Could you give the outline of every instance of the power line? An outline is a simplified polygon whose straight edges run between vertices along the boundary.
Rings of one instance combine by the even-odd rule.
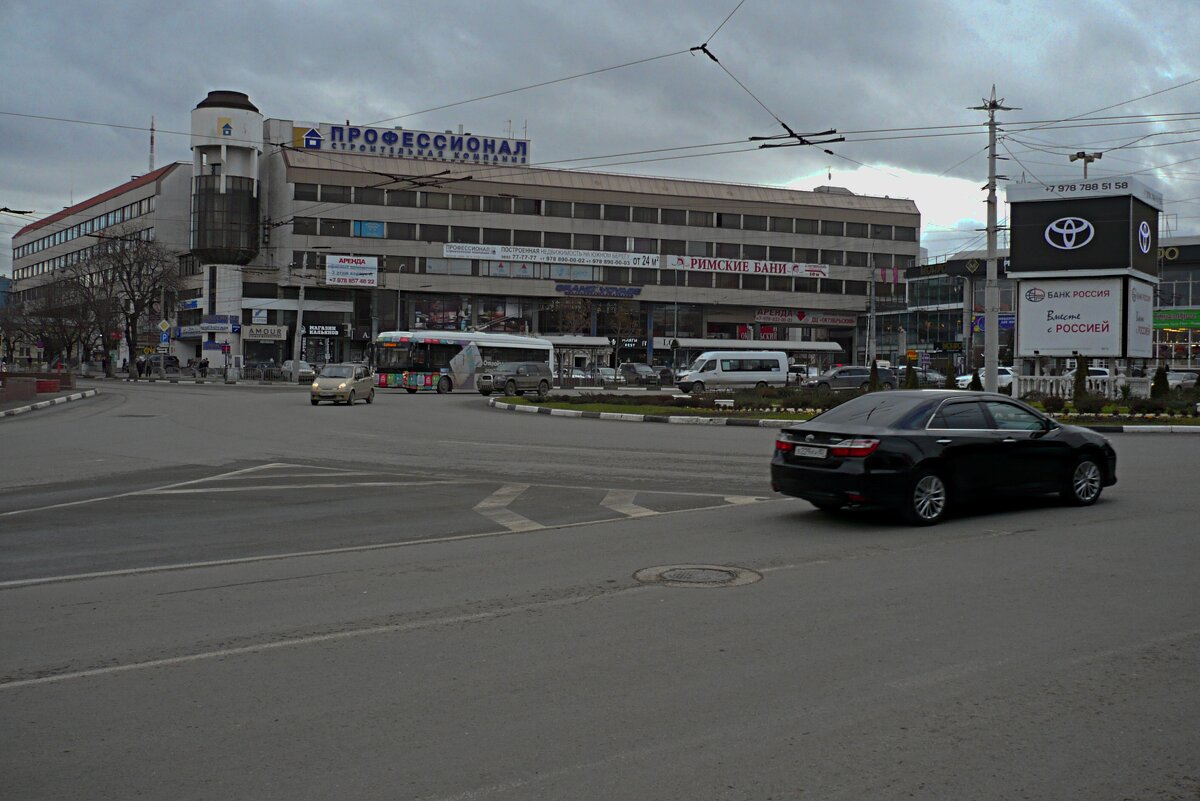
[[[705,41],[705,44],[712,40],[732,17],[742,6],[746,0],[740,0],[736,7],[732,10],[722,22]]]

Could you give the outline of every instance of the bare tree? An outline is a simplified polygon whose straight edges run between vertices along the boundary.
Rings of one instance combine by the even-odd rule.
[[[78,262],[67,268],[68,278],[86,310],[87,341],[88,347],[102,349],[107,356],[114,341],[120,338],[120,332],[125,324],[121,291],[108,260],[102,258]],[[115,359],[106,358],[106,374],[110,377],[115,376]]]
[[[88,326],[87,322],[88,312],[73,283],[56,273],[51,280],[38,288],[33,299],[24,305],[25,336],[39,345],[43,352],[54,357],[61,357],[64,361],[71,360],[87,336]]]
[[[112,285],[112,297],[116,297],[120,311],[120,319],[131,358],[136,353],[138,345],[138,324],[161,299],[166,292],[173,292],[178,286],[178,264],[176,255],[152,240],[144,238],[143,232],[119,231],[101,237],[96,254],[90,261],[92,270]]]

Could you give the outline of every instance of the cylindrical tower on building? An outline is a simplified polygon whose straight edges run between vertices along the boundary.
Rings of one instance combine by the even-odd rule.
[[[192,112],[191,143],[193,154],[193,180],[191,222],[191,244],[194,255],[203,263],[246,265],[259,252],[260,232],[258,187],[258,162],[263,149],[263,116],[244,93],[231,91],[212,91]]]

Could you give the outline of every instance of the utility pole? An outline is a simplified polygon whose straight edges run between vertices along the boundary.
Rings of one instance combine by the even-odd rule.
[[[994,84],[989,98],[983,99],[983,105],[970,109],[988,111],[989,149],[989,171],[987,205],[987,269],[985,287],[984,354],[984,390],[990,392],[996,392],[998,388],[999,324],[999,296],[997,250],[997,204],[996,193],[997,177],[996,168],[996,129],[995,112],[999,110],[1017,110],[1003,105],[1004,98],[997,100]]]
[[[301,341],[303,326],[303,315],[305,291],[305,285],[301,282],[299,286],[296,326],[293,342],[293,351],[291,363],[292,365],[290,379],[293,384],[298,383],[299,363],[301,356]]]
[[[1088,152],[1080,151],[1069,156],[1069,161],[1083,160],[1084,164],[1083,178],[1086,182],[1088,175],[1088,166],[1091,162],[1102,159],[1102,152],[1086,153]]]
[[[868,285],[868,326],[866,348],[866,363],[869,367],[877,358],[876,339],[875,335],[876,319],[875,286],[875,271],[872,267]]]

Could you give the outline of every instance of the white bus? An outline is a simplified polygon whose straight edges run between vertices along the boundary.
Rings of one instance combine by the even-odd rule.
[[[404,388],[410,393],[422,391],[450,392],[454,390],[475,390],[477,374],[491,369],[501,362],[538,362],[553,367],[553,347],[549,340],[510,334],[429,330],[425,331],[392,331],[380,333],[375,340],[373,355],[377,386],[381,388]]]

